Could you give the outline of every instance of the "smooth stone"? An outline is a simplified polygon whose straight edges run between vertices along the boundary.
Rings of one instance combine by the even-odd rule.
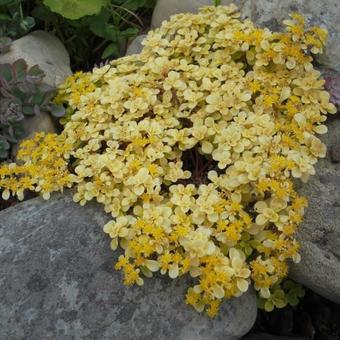
[[[297,337],[279,336],[266,333],[251,333],[253,334],[251,334],[247,335],[241,339],[244,340],[308,340],[308,338],[304,337]]]
[[[213,5],[213,0],[158,0],[153,13],[151,24],[151,28],[156,28],[160,26],[164,20],[168,20],[170,16],[180,13],[197,13],[199,8],[204,6],[208,6]],[[221,5],[229,5],[235,1],[229,0],[221,0]],[[237,4],[237,0],[235,3]]]
[[[304,222],[299,226],[298,235],[301,246],[301,262],[298,264],[292,264],[290,270],[290,277],[306,286],[320,295],[340,304],[340,163],[334,163],[331,158],[331,146],[340,139],[340,121],[338,117],[330,117],[327,124],[329,130],[327,134],[322,137],[323,142],[328,146],[327,157],[319,160],[316,166],[316,174],[309,179],[308,183],[299,185],[299,193],[308,198],[309,205],[305,212]]]
[[[59,39],[53,35],[44,31],[37,30],[19,39],[13,41],[9,52],[0,55],[0,64],[5,63],[12,63],[18,59],[23,58],[30,67],[37,65],[45,72],[44,82],[52,86],[57,86],[64,81],[66,77],[72,74],[70,66],[70,59],[67,51]]]
[[[126,56],[135,54],[139,54],[142,50],[143,46],[142,43],[146,36],[147,36],[146,34],[142,34],[133,39],[129,45],[126,51]]]
[[[249,331],[255,322],[257,311],[255,295],[252,290],[238,298],[224,302],[218,317],[211,319],[204,314],[200,314],[185,304],[184,297],[187,286],[186,279],[170,280],[165,277],[157,277],[145,280],[145,285],[141,287],[136,286],[128,288],[122,284],[121,275],[112,268],[117,255],[109,247],[110,240],[101,228],[110,218],[98,204],[92,203],[83,208],[72,201],[71,192],[53,195],[48,202],[38,198],[27,201],[0,212],[0,289],[1,293],[0,310],[0,339],[129,339],[230,340],[239,339]]]

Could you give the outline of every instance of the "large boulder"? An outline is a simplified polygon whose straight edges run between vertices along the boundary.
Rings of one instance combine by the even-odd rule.
[[[255,321],[257,312],[254,293],[251,291],[238,298],[225,302],[218,317],[211,319],[205,315],[198,313],[184,303],[186,284],[184,279],[170,280],[165,277],[159,277],[145,281],[145,286],[128,288],[122,285],[120,274],[112,269],[116,256],[110,249],[110,239],[102,232],[102,227],[109,218],[98,204],[89,204],[85,208],[73,203],[70,193],[54,195],[48,202],[38,198],[19,204],[0,213],[0,339],[183,339],[222,340],[238,339],[249,331]]]
[[[72,74],[70,66],[70,59],[67,51],[59,39],[53,35],[44,31],[35,31],[23,37],[14,41],[11,46],[9,52],[0,55],[0,64],[5,63],[12,63],[18,59],[24,59],[29,66],[38,65],[45,73],[44,82],[52,86],[57,86],[64,81],[66,77]]]
[[[254,333],[252,334],[247,335],[241,339],[244,340],[308,340],[308,338],[304,337],[296,337],[280,336],[264,333]]]
[[[322,56],[320,61],[324,64],[340,71],[340,45],[337,40],[340,34],[340,2],[337,0],[258,0],[255,1],[251,0],[222,0],[221,5],[227,5],[234,2],[238,7],[243,17],[247,17],[251,19],[260,26],[268,27],[273,30],[281,30],[281,26],[282,20],[287,18],[289,13],[297,11],[301,12],[307,19],[309,25],[318,25],[327,28],[329,32],[329,39],[326,53]],[[191,12],[195,13],[200,7],[213,4],[213,0],[158,0],[152,19],[152,28],[159,27],[163,20],[167,20],[171,15],[183,12]]]
[[[154,28],[159,27],[163,21],[168,19],[172,15],[180,13],[185,13],[189,12],[193,13],[197,13],[199,8],[204,6],[208,6],[213,4],[213,0],[158,0],[154,10],[152,18],[151,27]],[[221,5],[228,5],[235,1],[227,0],[221,0]]]
[[[328,148],[327,157],[319,161],[316,167],[316,174],[310,178],[309,182],[299,186],[299,193],[307,197],[309,202],[304,221],[299,228],[298,235],[301,246],[301,263],[291,265],[290,275],[293,279],[303,284],[319,294],[335,302],[340,303],[340,160],[339,156],[340,142],[340,121],[339,117],[330,117],[328,123],[329,132],[322,138]]]

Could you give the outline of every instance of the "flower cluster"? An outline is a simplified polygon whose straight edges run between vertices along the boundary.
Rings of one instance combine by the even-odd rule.
[[[103,229],[110,237],[113,251],[119,246],[125,250],[114,267],[124,272],[124,283],[142,285],[144,278],[159,272],[173,279],[190,274],[195,284],[187,291],[186,302],[199,311],[205,310],[209,316],[215,316],[223,299],[242,295],[252,283],[269,310],[287,304],[281,284],[288,271],[287,260],[299,261],[299,245],[294,236],[308,202],[295,192],[291,177],[306,181],[313,173],[317,158],[325,156],[326,146],[315,136],[326,132],[326,114],[336,112],[318,72],[313,69],[311,54],[321,53],[328,33],[320,28],[305,29],[303,17],[295,13],[291,16],[285,33],[274,33],[265,28],[258,28],[249,20],[241,21],[235,5],[202,8],[198,14],[178,14],[147,35],[141,54],[122,58],[66,83],[61,89],[59,101],[66,101],[73,113],[61,136],[68,147],[62,157],[73,160],[73,181],[76,185],[75,201],[83,205],[95,198],[113,218]]]
[[[71,187],[74,176],[68,170],[68,162],[63,156],[65,152],[71,152],[70,145],[65,144],[62,137],[51,133],[47,134],[38,132],[32,140],[26,140],[21,143],[17,158],[19,164],[13,163],[6,164],[0,167],[0,188],[2,188],[2,198],[7,199],[12,195],[16,195],[20,201],[23,199],[25,190],[29,190],[37,192],[42,195],[44,199],[48,199],[52,191],[60,191],[65,187]]]

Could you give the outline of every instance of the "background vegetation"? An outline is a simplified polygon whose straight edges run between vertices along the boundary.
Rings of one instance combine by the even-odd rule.
[[[0,48],[6,49],[8,38],[18,38],[26,34],[30,31],[40,29],[54,33],[60,39],[67,49],[71,58],[71,65],[73,70],[89,70],[95,65],[107,60],[119,57],[124,54],[128,40],[145,31],[149,24],[151,19],[152,10],[157,0],[0,0]]]

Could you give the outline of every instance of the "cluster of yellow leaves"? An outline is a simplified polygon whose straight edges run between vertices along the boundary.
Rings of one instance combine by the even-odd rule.
[[[125,284],[143,284],[143,279],[159,272],[173,279],[185,275],[193,277],[196,283],[188,291],[185,301],[199,311],[205,310],[211,316],[215,316],[222,300],[246,293],[252,280],[260,297],[274,305],[275,289],[287,274],[287,260],[299,261],[298,244],[294,236],[307,202],[294,191],[291,177],[307,180],[313,174],[317,157],[325,157],[326,147],[315,135],[327,132],[325,122],[327,112],[336,113],[317,71],[313,69],[311,53],[322,52],[327,33],[319,28],[304,29],[304,18],[294,13],[285,33],[275,33],[255,27],[250,20],[241,21],[235,5],[226,7],[205,7],[197,14],[178,14],[147,35],[141,54],[121,58],[88,74],[78,74],[61,88],[59,101],[66,101],[74,112],[61,135],[67,148],[63,153],[64,159],[75,159],[73,180],[77,189],[73,199],[82,205],[91,200],[96,199],[113,218],[103,229],[112,238],[111,246],[114,250],[120,245],[125,251],[116,264],[116,269],[123,271]],[[184,165],[185,154],[193,150],[211,166],[199,164]],[[201,166],[201,183],[193,181],[193,173]]]
[[[21,143],[17,158],[18,164],[14,163],[7,164],[0,166],[0,188],[2,188],[2,199],[8,199],[11,195],[16,195],[20,201],[23,199],[25,190],[30,190],[40,193],[44,199],[48,199],[51,192],[62,190],[65,187],[71,187],[74,177],[68,170],[68,160],[64,159],[64,152],[71,152],[71,146],[64,143],[63,137],[50,133],[37,133],[34,138],[30,140],[26,140]]]

